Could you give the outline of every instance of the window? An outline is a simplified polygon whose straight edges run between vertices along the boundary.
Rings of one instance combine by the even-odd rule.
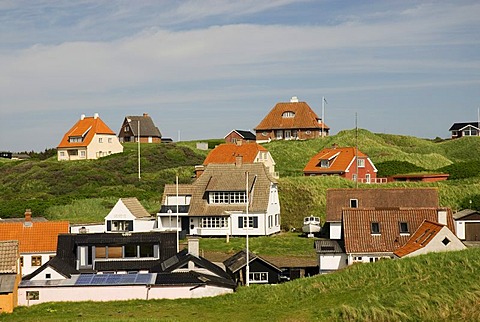
[[[281,130],[276,130],[276,138],[278,139],[282,139],[283,137],[283,131]]]
[[[268,226],[270,229],[273,225],[273,217],[274,216],[270,215],[268,217]]]
[[[294,139],[298,138],[298,131],[297,130],[293,130],[292,133],[293,138],[296,138]]]
[[[357,162],[359,168],[364,168],[365,166],[365,159],[358,159]]]
[[[140,257],[154,257],[154,244],[140,244]]]
[[[228,227],[228,218],[226,217],[204,217],[202,218],[201,227],[204,228],[224,228]]]
[[[279,214],[275,214],[275,226],[279,226]]]
[[[74,143],[76,143],[83,142],[83,138],[81,137],[69,137],[69,142]]]
[[[321,163],[320,164],[322,168],[328,168],[329,166],[329,161],[327,160],[321,160]]]
[[[450,242],[450,241],[446,236],[442,241],[442,242],[446,247]]]
[[[31,266],[41,266],[42,264],[42,257],[40,256],[32,256],[31,259]]]
[[[210,193],[210,203],[235,204],[244,203],[246,203],[246,192],[212,192],[214,193]]]
[[[371,225],[371,233],[374,234],[380,234],[380,226],[378,222],[372,222]]]
[[[24,257],[22,256],[20,256],[20,266],[23,267],[24,265]]]
[[[108,143],[112,143],[112,138],[108,138]]]
[[[79,155],[78,154],[78,150],[70,150],[68,151],[70,155],[75,156]]]
[[[61,157],[64,157],[65,156],[65,152],[63,151],[61,151],[60,154]]]
[[[106,255],[106,246],[98,246],[96,247],[95,248],[95,257],[98,258],[107,258]]]
[[[352,179],[355,183],[357,180],[357,175],[355,174],[353,174]]]
[[[350,208],[358,208],[358,199],[350,199]]]
[[[296,114],[292,111],[287,111],[283,113],[282,116],[284,118],[293,118],[295,115]]]
[[[128,258],[133,258],[137,257],[137,245],[133,244],[129,244],[124,246],[125,253],[125,257]]]
[[[51,274],[50,273],[46,273],[45,278],[46,279],[51,279]]]
[[[125,126],[124,128],[124,132],[128,132],[130,130],[129,126]]]
[[[84,151],[80,151],[80,155],[81,157],[85,157],[86,156],[86,152]]]
[[[131,220],[114,220],[110,221],[107,221],[107,231],[118,232],[122,232],[133,231],[133,221]]]
[[[39,300],[39,291],[27,291],[26,294],[26,299],[29,300]]]
[[[251,272],[249,275],[249,281],[252,283],[268,283],[268,272]]]
[[[399,229],[401,234],[408,234],[409,232],[409,226],[407,222],[400,222],[399,225]]]
[[[367,183],[371,183],[371,175],[370,174],[366,174],[365,181]]]
[[[363,260],[364,259],[360,256],[355,256],[357,257],[354,257],[353,261],[356,262],[362,262]]]
[[[248,225],[247,222],[247,217],[245,216],[242,216],[238,217],[238,224],[239,228],[258,228],[258,217],[256,216],[248,216]]]
[[[103,138],[100,137],[99,139],[99,143],[103,143]]]

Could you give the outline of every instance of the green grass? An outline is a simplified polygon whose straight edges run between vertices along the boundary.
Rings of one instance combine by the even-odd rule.
[[[304,257],[315,257],[315,251],[313,247],[313,239],[304,237],[299,233],[283,232],[278,234],[270,236],[262,236],[253,238],[249,238],[249,250],[254,253],[260,255]],[[244,237],[232,237],[227,244],[226,238],[200,238],[200,250],[226,253],[231,255],[245,248],[246,242]]]
[[[480,284],[477,279],[480,272],[480,249],[469,249],[461,252],[436,253],[399,260],[385,260],[375,263],[354,265],[336,273],[305,278],[278,285],[254,285],[250,287],[241,287],[236,293],[218,297],[195,299],[104,302],[52,303],[16,308],[13,314],[0,315],[1,321],[157,321],[476,321],[480,320],[480,310],[478,306],[480,299]]]

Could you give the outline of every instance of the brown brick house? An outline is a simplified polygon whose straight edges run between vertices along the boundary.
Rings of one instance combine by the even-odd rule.
[[[290,102],[285,102],[277,103],[262,121],[255,127],[257,142],[264,142],[272,140],[299,140],[312,139],[328,135],[330,129],[317,115],[306,102],[300,102],[297,97],[292,97]]]
[[[155,125],[151,117],[146,113],[144,113],[143,116],[126,116],[123,122],[120,130],[118,135],[120,142],[138,142],[138,137],[140,137],[140,143],[161,143],[162,136],[160,130]]]

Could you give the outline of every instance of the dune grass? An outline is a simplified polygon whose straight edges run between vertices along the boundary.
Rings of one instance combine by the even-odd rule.
[[[240,287],[236,293],[212,298],[169,300],[141,300],[110,302],[47,303],[30,307],[19,307],[10,315],[0,315],[2,321],[147,321],[220,321],[224,320],[239,321],[476,321],[480,320],[480,310],[478,306],[480,299],[480,285],[477,280],[480,269],[480,249],[469,249],[461,252],[435,253],[399,260],[384,260],[374,263],[354,265],[336,273],[305,278],[278,285],[254,285],[250,287]]]

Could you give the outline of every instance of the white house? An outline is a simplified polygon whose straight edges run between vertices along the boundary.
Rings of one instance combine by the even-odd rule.
[[[319,273],[323,274],[335,271],[343,268],[348,265],[348,258],[344,248],[343,243],[333,240],[316,240],[314,244],[315,249],[317,254],[319,267]]]
[[[241,158],[234,164],[208,164],[202,173],[190,187],[181,186],[178,200],[173,186],[167,186],[163,195],[161,212],[157,214],[159,222],[158,226],[160,230],[176,229],[176,201],[182,209],[179,216],[188,220],[179,219],[181,228],[189,235],[208,236],[244,236],[248,234],[254,236],[262,236],[274,234],[280,231],[280,207],[277,182],[262,163],[256,163],[246,164],[242,163]],[[172,216],[174,217],[174,227],[169,227]]]
[[[455,222],[455,228],[457,236],[462,240],[467,241],[480,241],[480,212],[475,210],[467,209],[454,213],[453,215]]]
[[[80,119],[71,129],[66,132],[57,148],[57,157],[59,161],[74,160],[95,159],[112,154],[123,152],[123,147],[115,133],[100,119],[96,112],[93,117],[87,117],[82,114]]]

